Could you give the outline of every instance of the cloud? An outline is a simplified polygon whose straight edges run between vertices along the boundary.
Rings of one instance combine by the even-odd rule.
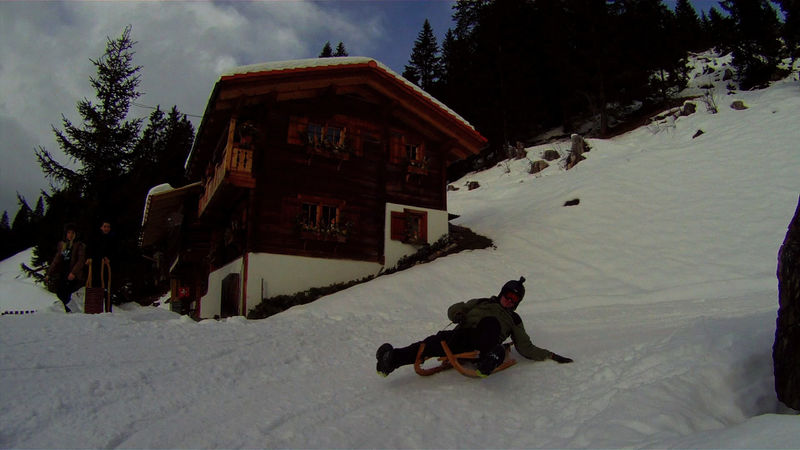
[[[7,211],[12,221],[18,209],[17,198],[17,192],[25,198],[32,209],[35,205],[41,190],[47,184],[41,172],[32,171],[30,167],[39,168],[33,153],[26,148],[11,148],[3,154],[3,162],[0,166],[0,177],[3,181],[4,187],[8,184],[9,188],[0,190],[0,213]],[[0,116],[0,136],[4,141],[15,142],[29,142],[35,138],[19,126],[17,121],[5,116]]]

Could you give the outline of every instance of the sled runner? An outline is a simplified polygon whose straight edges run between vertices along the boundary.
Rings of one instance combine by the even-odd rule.
[[[426,369],[421,366],[428,358],[421,358],[425,347],[424,341],[420,346],[414,365],[415,372],[422,376],[429,376],[451,368],[455,368],[460,373],[465,376],[478,378],[479,376],[474,368],[468,368],[463,366],[462,362],[477,361],[479,354],[478,350],[468,352],[453,354],[444,340],[441,344],[446,356],[438,357],[439,365]],[[497,368],[492,371],[492,374],[503,370],[516,364],[516,360],[510,357],[511,342],[504,344],[506,351],[506,355],[504,360]]]

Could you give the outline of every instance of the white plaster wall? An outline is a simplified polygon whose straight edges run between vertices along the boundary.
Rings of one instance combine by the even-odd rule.
[[[331,259],[263,253],[250,253],[248,262],[249,272],[247,283],[247,310],[253,309],[262,299],[278,295],[293,294],[314,287],[322,287],[337,283],[350,281],[377,274],[382,267],[380,263],[350,260]]]
[[[401,212],[405,209],[409,209],[428,212],[427,221],[428,228],[427,233],[427,240],[428,244],[432,244],[448,233],[448,212],[440,210],[423,208],[405,205],[391,203],[387,203],[386,207],[385,222],[385,267],[390,268],[396,265],[399,260],[403,257],[414,253],[418,250],[418,246],[403,243],[403,242],[391,239],[391,213],[394,211]]]
[[[206,295],[201,298],[200,309],[200,318],[212,318],[216,315],[219,315],[221,311],[221,288],[222,280],[228,275],[232,273],[240,273],[240,283],[243,278],[242,275],[243,265],[242,258],[237,258],[236,260],[209,274],[208,285],[208,291]]]
[[[374,262],[332,259],[262,253],[251,253],[248,258],[247,297],[247,306],[248,312],[260,303],[262,299],[278,295],[293,294],[314,287],[322,287],[341,282],[345,282],[377,274],[384,266]],[[391,212],[395,211],[402,212],[405,208],[427,212],[428,236],[428,244],[433,243],[448,233],[448,212],[444,211],[391,203],[387,203],[385,217],[385,268],[392,268],[402,257],[415,253],[419,247],[391,239]],[[211,318],[221,313],[221,288],[222,280],[231,273],[240,273],[240,279],[244,282],[243,259],[239,258],[210,274],[208,292],[201,300],[200,318]]]

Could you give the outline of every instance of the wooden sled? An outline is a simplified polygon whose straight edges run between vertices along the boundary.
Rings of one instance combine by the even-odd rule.
[[[452,353],[445,341],[441,341],[441,345],[446,355],[438,358],[440,365],[429,368],[423,368],[422,366],[425,361],[431,358],[421,358],[425,347],[424,341],[420,346],[414,365],[415,372],[422,376],[429,376],[454,367],[460,374],[470,377],[479,378],[476,369],[464,367],[461,362],[473,361],[478,359],[479,351],[474,351],[455,354]],[[516,364],[516,360],[510,357],[511,343],[506,343],[504,346],[506,350],[506,355],[504,361],[491,373],[493,374]]]
[[[110,283],[111,273],[110,264],[103,261],[101,265],[101,287],[92,287],[92,260],[88,258],[87,263],[89,268],[84,299],[84,312],[87,314],[96,314],[104,312],[111,312],[110,289]],[[105,274],[108,270],[108,280],[105,279]]]

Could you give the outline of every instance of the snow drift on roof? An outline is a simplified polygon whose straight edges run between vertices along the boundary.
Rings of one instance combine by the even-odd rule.
[[[381,62],[369,57],[343,57],[313,58],[293,60],[270,62],[236,67],[222,73],[219,81],[226,77],[255,73],[261,73],[325,67],[367,64],[374,62],[379,68],[414,90],[418,94],[430,100],[437,106],[472,130],[478,133],[471,124],[454,111],[416,85],[395,72]]]

